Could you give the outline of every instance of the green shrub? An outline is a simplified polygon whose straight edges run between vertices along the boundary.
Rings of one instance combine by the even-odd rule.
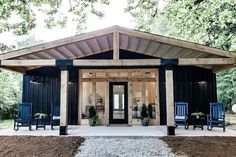
[[[89,107],[89,114],[88,118],[92,118],[96,117],[96,111],[94,106],[90,106],[92,107]]]
[[[149,117],[146,105],[144,104],[143,103],[141,110],[141,118]]]

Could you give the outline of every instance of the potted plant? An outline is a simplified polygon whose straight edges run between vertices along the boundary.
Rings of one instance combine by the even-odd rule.
[[[150,116],[149,116],[147,108],[145,104],[143,104],[141,110],[141,121],[143,126],[148,126],[150,120]]]
[[[47,114],[43,113],[36,113],[34,116],[34,118],[39,119],[46,119],[47,118]]]
[[[95,107],[94,106],[90,106],[92,107],[89,107],[89,117],[88,115],[89,121],[89,125],[91,126],[95,126],[96,124],[96,119],[97,119]]]
[[[204,116],[205,114],[201,112],[195,112],[190,115],[193,116],[194,116],[198,119]]]

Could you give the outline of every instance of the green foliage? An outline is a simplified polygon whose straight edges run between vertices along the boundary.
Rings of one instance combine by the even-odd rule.
[[[179,1],[171,1],[167,5],[162,15],[167,19],[167,25],[170,29],[169,30],[169,35],[176,37],[193,42],[213,47],[220,48],[226,50],[233,50],[234,45],[236,41],[236,28],[235,30],[236,24],[236,11],[235,9],[236,5],[236,1],[232,0],[222,0],[208,1],[204,1],[196,5],[194,4],[192,0],[181,0]]]
[[[165,30],[169,32],[162,33],[170,36],[197,43],[209,46],[223,49],[228,50],[235,50],[236,48],[236,6],[236,0],[223,0],[205,1],[195,4],[193,0],[172,0],[166,1],[165,7],[161,9],[157,6],[159,1],[155,0],[150,0],[146,1],[140,0],[129,0],[129,5],[127,9],[136,20],[138,29],[146,31],[152,31],[157,32],[156,28]],[[160,25],[160,20],[163,24]]]
[[[88,118],[95,118],[96,116],[96,111],[94,106],[90,106],[92,107],[89,107],[89,114]]]
[[[165,7],[161,9],[158,5],[159,0],[150,0],[146,1],[142,0],[128,0],[129,4],[128,10],[135,19],[138,29],[148,31],[155,32],[196,43],[231,51],[236,51],[236,1],[234,0],[204,0],[171,0],[165,1]],[[231,108],[231,104],[236,103],[236,89],[235,80],[236,69],[233,69],[217,74],[217,78],[218,100],[224,103],[226,111]]]
[[[236,102],[236,70],[235,68],[233,69],[227,70],[218,74],[217,77],[217,85],[218,99],[225,104],[225,109],[226,111],[231,110],[232,104],[235,104]]]
[[[22,93],[22,75],[8,71],[4,70],[1,70],[0,75],[0,119],[3,119],[12,118],[14,114],[17,114],[18,105],[21,101]],[[10,45],[12,46],[8,46],[4,45],[5,47],[4,51],[2,52],[12,50],[16,48],[20,48],[25,47],[38,43],[43,42],[38,40],[33,37],[28,37],[30,38],[25,39],[20,42],[17,43],[16,46]]]
[[[21,91],[22,93],[21,85],[22,87],[21,75],[7,71],[3,70],[0,73],[0,113],[0,119],[5,119],[14,117],[12,116],[17,113],[17,106],[18,104],[21,100]]]
[[[8,119],[4,120],[0,120],[0,129],[7,128],[9,128],[13,126],[14,120],[12,119]]]
[[[64,28],[69,18],[77,23],[77,31],[80,32],[85,28],[85,24],[88,14],[93,14],[97,16],[102,17],[103,16],[103,12],[97,8],[99,4],[108,5],[110,0],[68,0],[70,1],[55,0],[0,0],[0,33],[4,32],[8,32],[12,31],[15,35],[22,35],[26,34],[31,30],[36,27],[37,19],[41,19],[37,16],[39,15],[46,18],[44,20],[47,28],[52,28],[58,25]]]
[[[125,11],[130,13],[134,18],[134,22],[138,23],[137,24],[137,28],[142,31],[145,31],[150,32],[150,27],[156,20],[156,18],[158,14],[158,0],[128,0],[128,6],[125,10]]]
[[[141,118],[144,118],[149,117],[148,110],[147,111],[147,106],[144,104],[143,103],[141,110]]]

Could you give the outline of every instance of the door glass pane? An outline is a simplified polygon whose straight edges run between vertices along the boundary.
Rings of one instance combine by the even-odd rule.
[[[114,109],[119,109],[119,94],[114,94]]]
[[[122,109],[124,109],[124,94],[122,94]]]
[[[124,119],[124,86],[122,85],[113,85],[113,119]]]

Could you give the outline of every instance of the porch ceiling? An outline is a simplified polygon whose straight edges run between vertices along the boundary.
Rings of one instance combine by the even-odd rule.
[[[213,48],[179,40],[171,38],[158,35],[141,32],[117,26],[113,26],[108,28],[79,35],[42,44],[18,50],[14,51],[4,54],[0,55],[0,60],[11,59],[19,60],[34,59],[75,59],[112,50],[113,50],[113,36],[114,32],[119,32],[119,49],[131,51],[139,53],[166,59],[187,58],[216,58],[229,57],[236,58],[236,54],[231,52]]]
[[[184,41],[162,36],[138,31],[117,26],[107,28],[58,40],[14,51],[0,55],[1,66],[14,71],[23,72],[43,66],[47,66],[54,65],[55,60],[65,60],[79,59],[88,56],[104,52],[113,50],[113,59],[119,59],[119,49],[138,53],[164,59],[179,59],[180,65],[194,65],[217,70],[218,71],[228,68],[234,67],[236,60],[236,53],[222,50],[201,45]],[[114,64],[114,66],[120,66],[118,65],[126,66],[130,64],[125,61],[120,60],[120,62],[113,63],[112,61],[108,64]],[[83,63],[87,65],[93,63],[83,60],[77,61],[75,60],[75,63]],[[150,65],[156,61],[143,61],[142,65]],[[140,63],[128,61],[135,65]],[[215,61],[216,57],[220,62]],[[109,62],[105,63],[101,65],[105,65]],[[99,63],[102,61],[96,62],[94,63]],[[7,62],[5,61],[12,61],[13,62]],[[24,61],[29,61],[29,63]],[[190,60],[183,60],[188,59]]]

